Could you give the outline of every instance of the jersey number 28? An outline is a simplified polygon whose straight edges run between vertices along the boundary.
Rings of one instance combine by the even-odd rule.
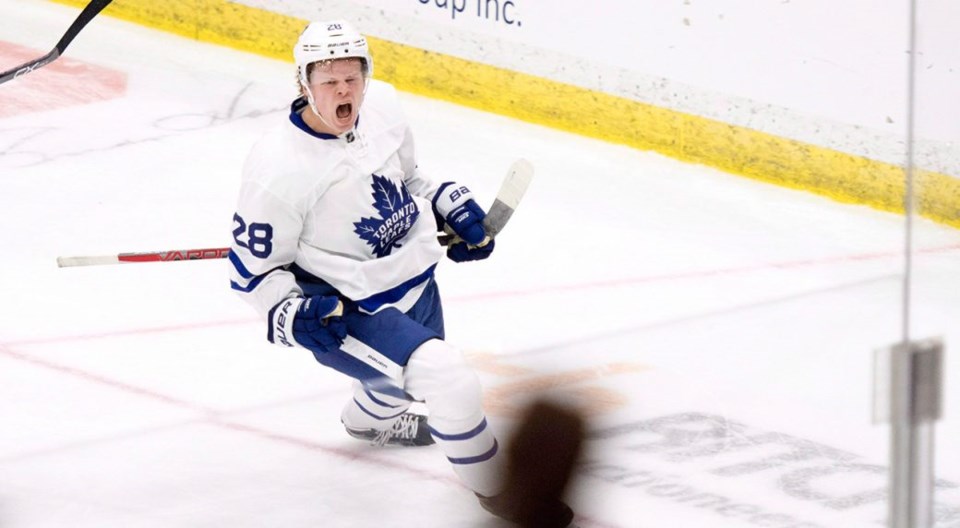
[[[241,247],[248,249],[253,256],[260,258],[267,258],[272,252],[272,245],[273,229],[271,225],[266,223],[250,223],[248,227],[246,223],[239,215],[235,213],[233,220],[236,226],[233,233],[236,244]],[[246,240],[241,239],[245,236]]]

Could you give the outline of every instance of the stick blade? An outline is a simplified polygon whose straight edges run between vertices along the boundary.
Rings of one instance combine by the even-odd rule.
[[[496,198],[511,208],[515,209],[526,192],[534,176],[534,168],[531,162],[525,159],[518,159],[512,164]]]
[[[532,163],[525,159],[518,159],[511,166],[491,207],[484,220],[484,226],[487,233],[490,237],[495,237],[504,227],[521,201],[533,179],[534,169]]]
[[[108,265],[121,263],[116,255],[112,256],[88,256],[66,257],[57,257],[57,266],[61,268],[67,267],[88,266]]]

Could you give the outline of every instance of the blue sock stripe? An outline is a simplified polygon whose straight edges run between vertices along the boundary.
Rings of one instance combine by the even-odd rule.
[[[371,401],[383,407],[392,408],[398,408],[403,405],[392,405],[385,402],[375,397],[371,391],[367,389],[364,389],[364,393],[369,397]]]
[[[362,411],[368,415],[378,420],[386,420],[398,417],[406,412],[406,409],[396,414],[382,417],[377,415],[367,409],[358,401],[354,397],[354,402],[360,409]]]
[[[448,441],[457,441],[470,439],[480,434],[487,426],[487,420],[484,418],[479,425],[472,430],[465,433],[449,435],[443,434],[428,425],[431,433],[435,438]]]
[[[486,461],[492,458],[498,452],[498,444],[495,438],[493,447],[485,453],[474,457],[454,458],[447,457],[452,464],[465,465],[478,463]]]

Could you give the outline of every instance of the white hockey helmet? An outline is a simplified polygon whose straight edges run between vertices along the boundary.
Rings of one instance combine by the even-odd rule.
[[[310,22],[300,35],[294,49],[294,57],[300,79],[304,85],[308,85],[307,72],[307,65],[319,61],[348,58],[359,58],[364,62],[363,69],[366,78],[372,77],[373,69],[373,63],[365,37],[344,20]]]

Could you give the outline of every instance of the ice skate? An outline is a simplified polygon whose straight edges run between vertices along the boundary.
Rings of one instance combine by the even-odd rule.
[[[386,430],[366,429],[354,429],[345,426],[347,433],[354,438],[368,441],[375,446],[395,445],[409,447],[431,445],[435,443],[428,428],[426,416],[412,413],[403,413],[390,429]]]

